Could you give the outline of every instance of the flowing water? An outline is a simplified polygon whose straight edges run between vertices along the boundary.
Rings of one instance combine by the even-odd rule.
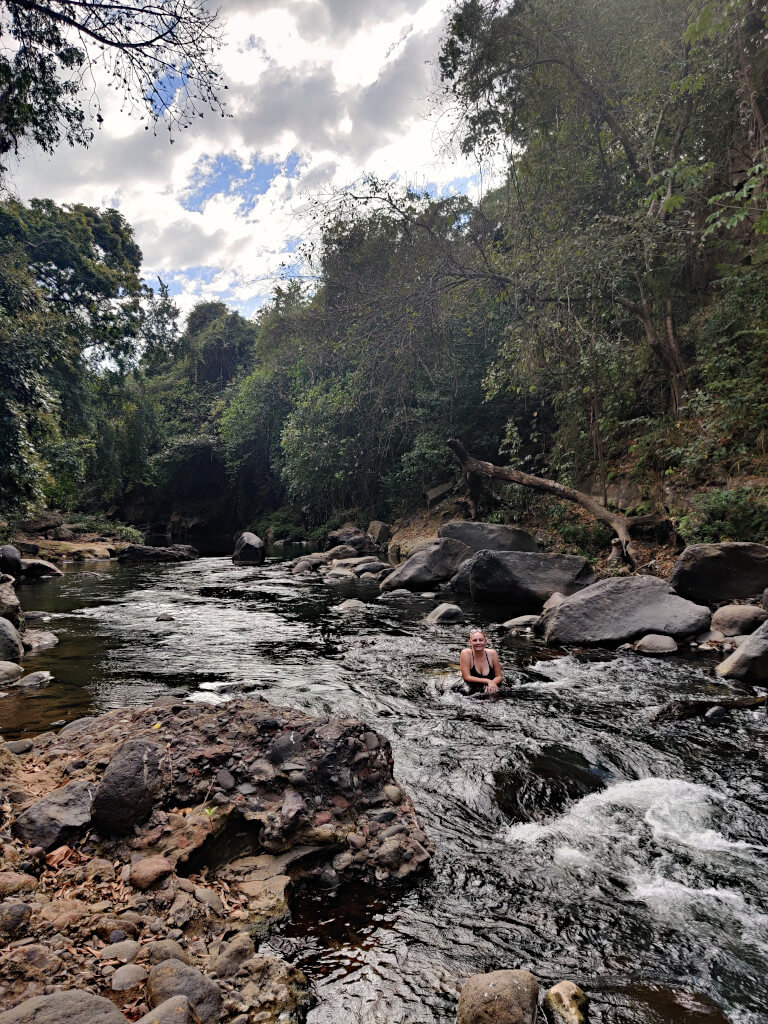
[[[411,793],[437,850],[431,873],[412,887],[381,897],[357,890],[317,894],[297,902],[292,923],[273,943],[315,977],[322,999],[310,1015],[311,1024],[432,1024],[454,1020],[457,986],[468,974],[505,967],[530,967],[544,984],[569,976],[593,996],[592,1020],[600,1024],[764,1024],[768,1020],[765,969],[768,958],[768,808],[766,755],[768,722],[762,712],[738,712],[714,729],[697,721],[659,727],[650,721],[656,708],[674,698],[726,693],[709,660],[651,659],[606,653],[554,657],[531,642],[500,650],[508,684],[504,698],[485,701],[442,692],[444,682],[454,679],[467,628],[424,625],[431,601],[380,602],[375,589],[353,592],[369,604],[365,614],[348,618],[331,607],[354,593],[308,576],[292,577],[281,563],[258,569],[233,566],[223,558],[174,565],[125,568],[103,562],[92,575],[73,571],[53,582],[22,588],[23,606],[48,612],[61,644],[30,659],[29,668],[51,669],[58,682],[33,696],[8,690],[0,700],[0,730],[7,739],[30,735],[115,706],[148,703],[165,692],[211,702],[246,692],[314,713],[360,716],[392,740],[397,778]],[[473,620],[494,636],[492,616],[505,617],[502,609],[472,609]]]

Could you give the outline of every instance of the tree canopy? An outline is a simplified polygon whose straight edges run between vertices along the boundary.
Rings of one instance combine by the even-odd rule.
[[[209,109],[221,111],[222,76],[215,62],[220,30],[217,13],[209,10],[203,0],[171,0],[164,2],[134,4],[115,0],[2,0],[0,26],[0,161],[27,139],[51,153],[62,139],[73,145],[89,143],[94,123],[103,120],[96,90],[101,69],[121,94],[125,105],[141,114],[149,124],[164,118],[170,128],[186,125]]]

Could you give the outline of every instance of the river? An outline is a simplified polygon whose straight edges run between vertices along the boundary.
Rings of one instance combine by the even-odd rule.
[[[310,1024],[446,1024],[454,1020],[457,983],[469,974],[504,967],[529,967],[544,984],[571,977],[592,996],[594,1024],[766,1024],[768,945],[768,813],[767,720],[762,712],[740,712],[714,728],[695,721],[660,727],[650,722],[655,709],[673,698],[731,692],[714,677],[712,659],[654,659],[603,652],[553,657],[530,640],[500,651],[509,686],[503,700],[477,700],[440,692],[442,683],[457,676],[458,651],[466,642],[466,626],[428,627],[422,619],[434,602],[383,603],[376,589],[329,587],[316,577],[292,577],[281,562],[258,569],[233,566],[227,559],[211,558],[183,564],[126,568],[99,562],[88,574],[72,568],[61,579],[20,589],[23,607],[48,612],[61,643],[27,661],[29,669],[50,669],[57,682],[32,696],[7,691],[0,699],[0,729],[6,739],[28,736],[116,706],[146,704],[165,692],[213,702],[248,693],[314,713],[361,717],[392,740],[397,780],[410,792],[436,848],[432,872],[407,890],[380,898],[359,892],[321,893],[295,907],[293,921],[273,943],[314,977],[322,999],[309,1016]],[[331,608],[349,595],[369,602],[366,614],[347,618]],[[495,638],[493,610],[470,609],[474,621]]]

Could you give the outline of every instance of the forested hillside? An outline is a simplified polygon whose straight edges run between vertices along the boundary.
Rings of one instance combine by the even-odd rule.
[[[204,505],[224,530],[269,521],[287,535],[354,513],[390,519],[418,505],[424,489],[458,475],[445,438],[458,437],[473,454],[608,494],[612,480],[633,480],[640,506],[668,506],[690,539],[768,537],[768,5],[744,0],[612,0],[527,0],[513,5],[469,0],[453,10],[437,60],[444,96],[456,114],[457,141],[465,150],[505,154],[504,182],[477,202],[409,193],[371,180],[324,206],[320,241],[310,256],[316,287],[286,281],[252,321],[216,302],[199,305],[182,325],[166,289],[141,284],[141,256],[130,227],[117,212],[5,200],[0,208],[0,514],[7,520],[42,502],[69,510],[106,511],[151,526]]]

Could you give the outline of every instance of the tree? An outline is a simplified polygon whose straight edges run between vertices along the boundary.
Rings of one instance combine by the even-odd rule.
[[[112,84],[123,92],[124,102],[131,110],[141,111],[148,125],[164,118],[170,129],[187,126],[196,115],[202,117],[206,108],[222,113],[220,93],[225,86],[215,60],[220,30],[217,13],[207,10],[204,0],[160,0],[134,3],[114,0],[1,0],[0,57],[0,161],[27,139],[51,153],[63,137],[70,145],[87,145],[92,137],[91,121],[102,122],[99,103],[93,97],[96,73],[104,68]]]

